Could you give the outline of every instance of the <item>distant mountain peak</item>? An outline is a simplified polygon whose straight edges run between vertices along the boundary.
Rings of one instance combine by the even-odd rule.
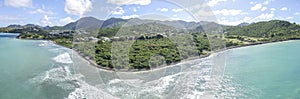
[[[247,26],[251,24],[244,22],[237,25],[238,26]]]
[[[63,26],[64,29],[75,30],[92,30],[99,29],[103,22],[103,20],[100,20],[96,18],[92,17],[84,17],[82,18],[81,18],[78,20],[74,22],[72,22]]]

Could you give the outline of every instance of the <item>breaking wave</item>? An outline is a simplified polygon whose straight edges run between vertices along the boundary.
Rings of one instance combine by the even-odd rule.
[[[70,64],[74,62],[72,60],[69,53],[63,53],[65,54],[61,54],[54,58],[52,59],[59,63]]]
[[[41,47],[48,46],[55,46],[55,44],[51,41],[42,41],[37,45]]]
[[[53,85],[67,91],[67,96],[66,94],[65,99],[96,99],[100,98],[109,99],[113,99],[124,98],[122,99],[158,98],[183,99],[187,98],[191,99],[208,98],[228,98],[237,97],[241,95],[236,93],[236,85],[232,85],[226,84],[231,81],[231,77],[226,77],[223,79],[216,79],[213,75],[215,62],[210,58],[219,56],[217,55],[212,55],[206,58],[188,61],[180,63],[174,66],[164,68],[165,73],[162,75],[153,79],[146,79],[138,78],[130,79],[120,78],[117,74],[106,71],[100,70],[96,68],[89,68],[93,71],[97,71],[99,73],[92,75],[87,75],[83,73],[79,72],[70,71],[70,70],[83,68],[87,71],[87,66],[83,66],[73,67],[67,65],[75,64],[80,61],[72,61],[75,55],[70,56],[70,55],[67,51],[59,49],[59,47],[55,47],[50,50],[52,50],[60,53],[64,53],[54,57],[53,60],[57,63],[64,66],[53,66],[53,68],[31,79],[30,78],[30,83],[40,86],[49,85]],[[100,79],[95,83],[97,84],[92,84],[89,82],[91,78],[97,77]],[[158,69],[153,71],[159,71]],[[89,77],[94,76],[96,77]]]
[[[93,86],[86,84],[82,84],[87,87],[82,87],[76,90],[69,95],[70,97],[86,95],[84,97],[88,96],[82,88],[88,88],[84,90],[86,90],[90,88],[101,92],[99,92],[96,98],[101,98],[101,97],[109,95],[120,98],[129,99],[160,98],[181,99],[190,98],[188,99],[211,98],[222,98],[229,97],[227,96],[236,90],[233,87],[225,88],[226,86],[221,85],[222,79],[217,79],[211,75],[213,71],[212,65],[215,63],[210,60],[210,57],[204,59],[194,60],[181,63],[176,66],[166,68],[166,73],[160,77],[156,79],[143,79],[137,78],[131,79],[116,77],[112,77],[108,79],[106,78],[100,78],[99,84]],[[106,71],[100,71],[99,75],[104,74],[102,73]],[[104,95],[99,94],[99,93],[107,93]],[[177,71],[178,66],[181,70]],[[108,75],[114,75],[113,73]],[[108,77],[104,75],[103,77]]]

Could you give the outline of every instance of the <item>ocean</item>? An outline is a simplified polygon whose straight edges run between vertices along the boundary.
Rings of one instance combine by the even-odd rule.
[[[232,82],[230,84],[234,87],[237,92],[235,92],[242,95],[240,97],[252,98],[271,99],[300,99],[300,63],[298,63],[300,59],[300,52],[299,54],[300,46],[300,41],[283,41],[285,42],[280,42],[260,45],[252,46],[241,48],[234,49],[227,51],[227,60],[226,75],[230,78]]]
[[[52,99],[66,97],[70,90],[66,90],[62,88],[56,87],[56,82],[47,83],[41,81],[44,79],[46,82],[47,78],[45,75],[55,68],[57,69],[64,68],[70,64],[59,63],[55,61],[54,58],[61,53],[65,53],[68,49],[58,46],[54,45],[47,41],[20,40],[15,38],[18,34],[0,34],[0,71],[1,69],[0,76],[0,86],[1,84],[0,93],[0,98],[3,99],[43,99],[47,98]],[[44,78],[40,80],[39,77]]]
[[[99,69],[91,65],[77,54],[70,49],[54,44],[50,41],[38,40],[24,40],[16,39],[17,34],[0,33],[0,99],[81,99],[85,98],[90,99],[97,99],[102,98],[107,99],[120,98],[124,99],[141,98],[151,99],[164,98],[188,98],[192,99],[213,98],[221,99],[226,98],[254,98],[273,99],[290,98],[294,99],[300,98],[300,67],[298,61],[300,57],[298,53],[300,49],[300,41],[291,41],[259,45],[233,49],[222,52],[216,53],[206,58],[182,62],[173,66],[147,72],[136,73],[128,72],[114,72]]]

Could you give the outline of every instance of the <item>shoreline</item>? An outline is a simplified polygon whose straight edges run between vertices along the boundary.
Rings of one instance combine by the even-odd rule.
[[[174,63],[169,65],[164,65],[154,68],[152,68],[148,70],[142,69],[143,70],[132,69],[134,70],[122,69],[117,69],[105,67],[103,67],[99,65],[87,56],[80,52],[76,49],[70,49],[72,50],[79,55],[82,59],[86,60],[89,64],[98,69],[99,69],[112,72],[129,73],[139,73],[150,72],[154,70],[158,70],[166,68],[172,67],[185,62],[192,61],[200,59],[204,59],[210,57],[214,54],[217,54],[221,52],[227,51],[232,49],[248,47],[253,46],[263,45],[266,44],[277,43],[291,41],[295,41],[300,40],[300,39],[287,39],[289,40],[272,41],[267,42],[263,42],[248,44],[240,46],[237,46],[225,47],[225,49],[215,50],[217,51],[209,52],[209,53],[205,55],[195,56],[197,57],[192,57],[185,59],[184,59],[179,62]]]
[[[205,55],[201,55],[193,57],[190,57],[186,59],[184,59],[179,62],[174,63],[167,65],[166,64],[153,68],[148,69],[150,70],[142,69],[141,70],[135,69],[130,70],[126,69],[116,69],[107,67],[103,67],[99,65],[93,60],[89,57],[83,53],[79,51],[78,50],[71,47],[72,48],[58,44],[51,40],[41,39],[22,39],[25,40],[42,40],[49,41],[56,45],[72,50],[72,54],[74,52],[81,58],[88,62],[88,64],[92,66],[97,68],[98,69],[113,72],[130,73],[128,72],[135,73],[150,72],[154,70],[158,70],[166,68],[175,66],[182,63],[195,60],[202,59],[212,56],[212,54],[216,54],[222,52],[227,51],[232,49],[241,48],[252,46],[262,45],[267,44],[273,43],[277,43],[289,41],[295,41],[300,40],[300,38],[290,38],[290,39],[274,41],[270,41],[255,43],[247,44],[239,46],[224,47],[226,48],[224,49],[220,49],[215,51],[209,52]],[[8,33],[11,34],[17,34],[15,33]],[[18,38],[16,39],[20,39],[22,38]]]
[[[181,64],[181,63],[195,60],[199,59],[203,59],[211,56],[211,53],[208,53],[210,54],[194,57],[192,57],[182,60],[179,62],[168,65],[164,65],[154,68],[152,68],[148,70],[144,69],[140,70],[134,69],[130,70],[126,69],[119,69],[119,70],[117,69],[105,67],[103,67],[97,64],[92,60],[90,58],[86,58],[89,57],[85,55],[81,55],[84,53],[80,52],[76,51],[78,50],[72,49],[75,53],[79,55],[79,57],[83,59],[88,62],[91,66],[96,67],[98,69],[99,69],[111,72],[129,73],[136,73],[151,72],[153,70],[158,70],[166,68],[175,66],[176,65]]]
[[[256,43],[248,44],[240,46],[238,46],[226,47],[225,51],[226,50],[228,50],[238,48],[242,48],[246,47],[255,46],[267,44],[278,43],[284,42],[295,41],[299,41],[300,39],[300,38],[295,38],[291,39],[277,41],[272,41],[264,42]]]

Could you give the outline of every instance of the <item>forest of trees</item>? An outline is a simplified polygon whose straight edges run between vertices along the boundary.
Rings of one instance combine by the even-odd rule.
[[[273,21],[261,22],[260,22],[248,25],[249,26],[237,26],[231,27],[226,30],[224,30],[228,32],[227,35],[231,35],[244,36],[262,38],[267,38],[267,39],[276,41],[279,40],[286,40],[294,38],[300,38],[300,25],[298,25],[295,23],[291,23],[287,21],[275,20],[271,20]]]
[[[157,67],[163,65],[168,65],[179,62],[184,59],[201,55],[205,55],[204,50],[209,51],[210,49],[209,42],[207,36],[203,33],[197,33],[179,34],[171,27],[155,23],[150,23],[146,24],[142,24],[137,26],[134,25],[129,27],[122,27],[121,31],[119,27],[113,27],[103,28],[99,30],[99,37],[108,37],[112,38],[115,36],[119,37],[123,37],[123,39],[114,40],[108,41],[103,41],[101,40],[97,43],[96,48],[95,60],[97,64],[106,67],[120,69],[148,69]],[[124,39],[124,36],[135,36],[135,39]],[[170,36],[171,33],[176,33],[179,35],[174,35]],[[112,48],[112,46],[117,46],[117,48]]]

